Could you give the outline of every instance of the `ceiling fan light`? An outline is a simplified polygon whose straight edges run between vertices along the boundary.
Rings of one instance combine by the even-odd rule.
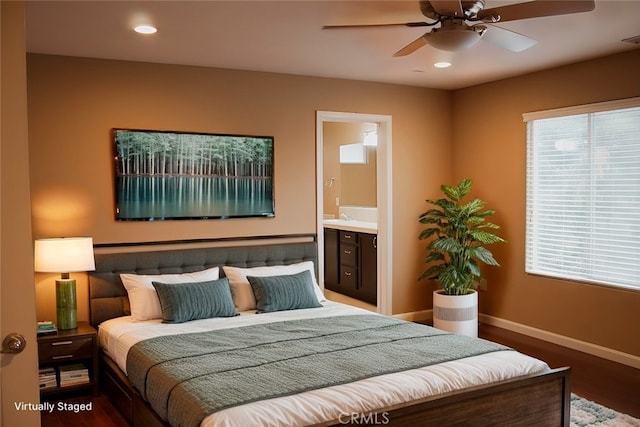
[[[438,30],[433,30],[429,35],[428,41],[430,45],[438,49],[448,51],[456,51],[468,49],[478,43],[483,33],[471,29],[457,28],[450,29],[448,28],[443,28]]]

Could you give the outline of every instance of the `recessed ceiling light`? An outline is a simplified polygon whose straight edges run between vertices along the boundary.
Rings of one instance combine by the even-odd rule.
[[[438,63],[434,63],[434,67],[439,68],[447,68],[451,66],[452,64],[449,62],[436,62]]]
[[[157,32],[156,28],[150,25],[139,25],[134,28],[134,29],[137,33],[144,34],[153,34]]]

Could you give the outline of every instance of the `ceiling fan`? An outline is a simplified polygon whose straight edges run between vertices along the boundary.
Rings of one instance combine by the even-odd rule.
[[[484,9],[485,0],[420,0],[419,5],[422,13],[428,21],[382,24],[344,25],[326,25],[324,29],[406,26],[411,27],[429,27],[433,28],[395,53],[394,56],[406,56],[428,44],[438,49],[449,51],[457,51],[467,49],[473,46],[482,38],[497,46],[516,52],[522,51],[534,45],[537,41],[524,35],[491,24],[502,22],[591,11],[595,8],[595,0],[537,0]]]

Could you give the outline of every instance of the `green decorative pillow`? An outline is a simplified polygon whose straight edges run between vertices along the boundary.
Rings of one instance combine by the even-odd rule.
[[[255,295],[257,312],[262,313],[309,308],[322,307],[317,298],[314,291],[314,285],[310,271],[305,270],[299,273],[290,275],[270,276],[257,277],[253,276],[246,276],[249,282]]]
[[[201,282],[181,283],[177,284],[171,283],[151,282],[156,290],[161,307],[163,323],[181,323],[192,320],[216,317],[230,317],[238,315],[231,294],[227,277],[216,280]]]

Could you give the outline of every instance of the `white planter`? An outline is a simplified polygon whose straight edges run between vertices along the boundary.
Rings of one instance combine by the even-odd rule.
[[[469,294],[456,296],[442,294],[442,290],[434,291],[433,298],[433,326],[439,329],[454,333],[473,337],[477,337],[478,329],[478,295],[476,290]]]

